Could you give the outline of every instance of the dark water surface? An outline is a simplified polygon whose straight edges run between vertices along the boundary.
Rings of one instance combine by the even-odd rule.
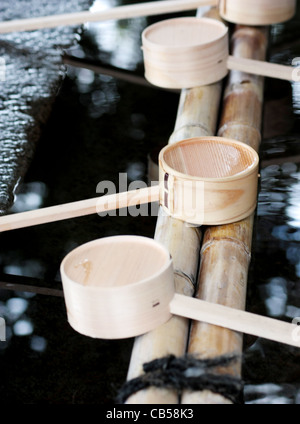
[[[126,378],[133,340],[112,341],[94,340],[80,335],[71,329],[67,321],[59,271],[60,262],[67,252],[79,245],[96,238],[119,234],[135,234],[153,237],[156,218],[151,216],[101,217],[93,215],[1,234],[0,251],[0,316],[6,319],[6,342],[0,342],[0,397],[2,403],[63,404],[112,404],[117,393]],[[136,180],[147,181],[147,155],[153,150],[166,144],[174,128],[179,98],[178,94],[136,84],[81,68],[69,67],[67,77],[59,94],[51,117],[44,131],[31,167],[17,193],[14,212],[95,197],[98,183],[105,180],[113,181],[118,188],[119,173],[127,173],[129,183]],[[262,166],[260,191],[249,280],[248,310],[291,322],[300,315],[300,84],[267,80],[266,85],[266,96],[263,143],[261,149]],[[300,403],[300,350],[245,336],[244,378],[246,403],[287,404]],[[71,53],[81,58],[88,57],[99,60],[104,64],[142,76],[142,59],[140,47],[141,30],[155,19],[138,19],[87,25],[79,46]],[[285,25],[278,25],[272,28],[271,60],[287,64],[300,55],[299,12],[298,17]],[[98,0],[94,7],[107,7],[123,2]],[[4,288],[6,283],[15,284],[14,290]]]
[[[80,27],[66,26],[60,26],[55,28],[45,29],[40,31],[12,32],[5,34],[0,34],[0,172],[0,215],[5,214],[13,204],[14,198],[14,189],[19,180],[24,177],[31,161],[43,127],[48,119],[59,88],[62,82],[64,74],[64,66],[61,60],[61,51],[74,45]],[[92,0],[71,0],[64,2],[57,0],[18,0],[13,2],[9,0],[0,0],[0,21],[6,21],[21,18],[26,18],[57,13],[69,13],[85,10],[92,4]]]

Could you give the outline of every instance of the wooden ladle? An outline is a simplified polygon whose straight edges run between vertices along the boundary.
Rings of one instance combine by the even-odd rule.
[[[229,55],[229,46],[228,27],[221,22],[210,18],[185,17],[160,21],[147,27],[142,34],[142,47],[144,56],[145,74],[146,79],[154,85],[171,89],[181,89],[212,84],[223,79],[228,74],[229,70],[234,70],[262,76],[292,81],[300,81],[300,70],[292,66],[287,66],[244,58],[239,58]]]
[[[248,25],[261,26],[270,25],[287,21],[293,17],[296,11],[297,0],[242,0],[244,1],[236,0],[219,0],[219,11],[222,18],[230,22],[242,25]]]
[[[254,211],[257,201],[258,171],[259,159],[255,150],[245,144],[238,141],[219,137],[199,137],[185,140],[163,148],[159,155],[159,185],[132,191],[92,198],[84,200],[0,217],[0,232],[92,214],[100,213],[150,202],[158,201],[168,215],[195,225],[218,225],[238,221],[250,215]]]
[[[61,273],[68,319],[71,326],[80,333],[91,337],[105,339],[116,339],[134,337],[152,330],[166,322],[174,315],[205,322],[240,332],[295,346],[300,347],[300,338],[297,334],[297,325],[207,302],[175,293],[174,276],[172,260],[167,249],[155,240],[138,236],[115,236],[95,240],[77,247],[64,258],[61,264]]]
[[[138,17],[180,12],[197,9],[203,6],[219,6],[219,10],[221,15],[224,19],[235,23],[249,25],[268,25],[286,21],[292,18],[295,13],[296,7],[296,0],[243,0],[243,3],[239,0],[160,0],[114,7],[106,10],[76,12],[65,14],[36,17],[6,21],[0,23],[0,33],[6,33],[16,31],[29,31],[46,28],[51,28],[64,25],[78,25],[90,22],[99,22],[107,20],[128,19]]]
[[[79,25],[89,22],[98,22],[110,20],[114,20],[127,19],[145,16],[149,16],[170,13],[174,13],[183,11],[194,10],[204,5],[216,6],[219,0],[162,0],[160,1],[152,1],[141,3],[131,4],[109,8],[105,10],[92,10],[55,15],[43,16],[11,20],[0,22],[0,33],[6,33],[18,31],[29,31],[46,28],[52,28],[60,26]]]

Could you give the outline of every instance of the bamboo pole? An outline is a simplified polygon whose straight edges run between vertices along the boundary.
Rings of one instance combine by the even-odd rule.
[[[198,265],[201,240],[201,233],[197,228],[189,227],[182,222],[169,217],[168,218],[160,208],[154,238],[168,248],[173,258],[176,292],[190,296],[194,294]],[[180,97],[178,111],[174,131],[169,140],[170,144],[189,137],[215,135],[217,120],[222,88],[221,82],[208,86],[182,90]],[[127,377],[128,381],[143,374],[143,364],[155,359],[171,355],[180,356],[185,355],[189,329],[189,320],[174,315],[168,322],[157,329],[135,339]],[[128,404],[178,404],[178,393],[165,389],[149,388],[132,395],[127,401]],[[197,14],[202,14],[200,9]]]
[[[208,228],[205,233],[201,253],[201,262],[196,297],[223,305],[245,310],[248,271],[250,259],[254,216],[248,218],[235,224]],[[237,139],[249,145],[258,151],[261,139],[260,129],[262,116],[263,94],[263,78],[235,71],[231,72],[225,94],[221,121],[218,135]],[[198,322],[193,322],[191,330],[188,352],[207,358],[218,357],[225,354],[233,354],[242,355],[243,339],[241,334],[230,330]],[[259,28],[236,27],[232,40],[233,55],[237,57],[249,57],[261,60],[265,58],[267,46],[267,33],[265,28]],[[182,403],[189,404],[221,404],[230,403],[226,398],[208,391],[201,392],[185,392],[182,399]],[[225,371],[236,377],[241,377],[241,360]]]

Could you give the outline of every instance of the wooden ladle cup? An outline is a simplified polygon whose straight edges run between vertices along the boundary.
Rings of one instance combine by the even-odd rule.
[[[266,26],[287,21],[293,17],[296,11],[297,0],[219,0],[219,10],[221,17],[230,22],[242,25]]]
[[[295,337],[296,325],[284,322],[177,294],[175,293],[174,276],[172,260],[167,249],[155,240],[138,236],[115,236],[95,240],[80,246],[69,253],[63,260],[61,264],[61,273],[68,319],[71,326],[80,333],[87,336],[104,339],[118,339],[134,337],[152,330],[166,322],[174,315],[202,321],[252,335],[295,346],[300,347],[299,337]]]
[[[212,84],[223,79],[228,74],[229,70],[235,70],[257,75],[293,81],[300,81],[300,75],[295,67],[276,64],[244,58],[238,58],[229,55],[229,45],[228,28],[222,22],[208,18],[186,17],[160,21],[147,27],[142,34],[142,46],[144,58],[145,74],[146,79],[154,85],[170,89],[183,89]]]

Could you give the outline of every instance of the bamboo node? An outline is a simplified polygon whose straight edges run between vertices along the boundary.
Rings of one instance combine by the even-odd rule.
[[[216,243],[221,242],[228,242],[241,247],[239,250],[242,250],[245,254],[248,259],[249,263],[250,262],[252,254],[247,245],[247,244],[240,240],[234,237],[222,237],[221,239],[217,238],[214,238],[210,239],[202,245],[201,252],[201,256],[203,255],[206,250]]]
[[[193,296],[195,289],[196,282],[193,278],[183,271],[179,270],[174,270],[175,286],[177,294],[178,293],[182,293],[191,296]]]
[[[170,137],[170,142],[171,142],[175,139],[179,140],[178,139],[178,134],[185,131],[191,133],[193,132],[194,136],[196,136],[196,132],[199,132],[198,136],[204,136],[202,135],[210,136],[211,132],[208,128],[203,125],[199,123],[191,123],[189,124],[183,125],[175,130]]]

